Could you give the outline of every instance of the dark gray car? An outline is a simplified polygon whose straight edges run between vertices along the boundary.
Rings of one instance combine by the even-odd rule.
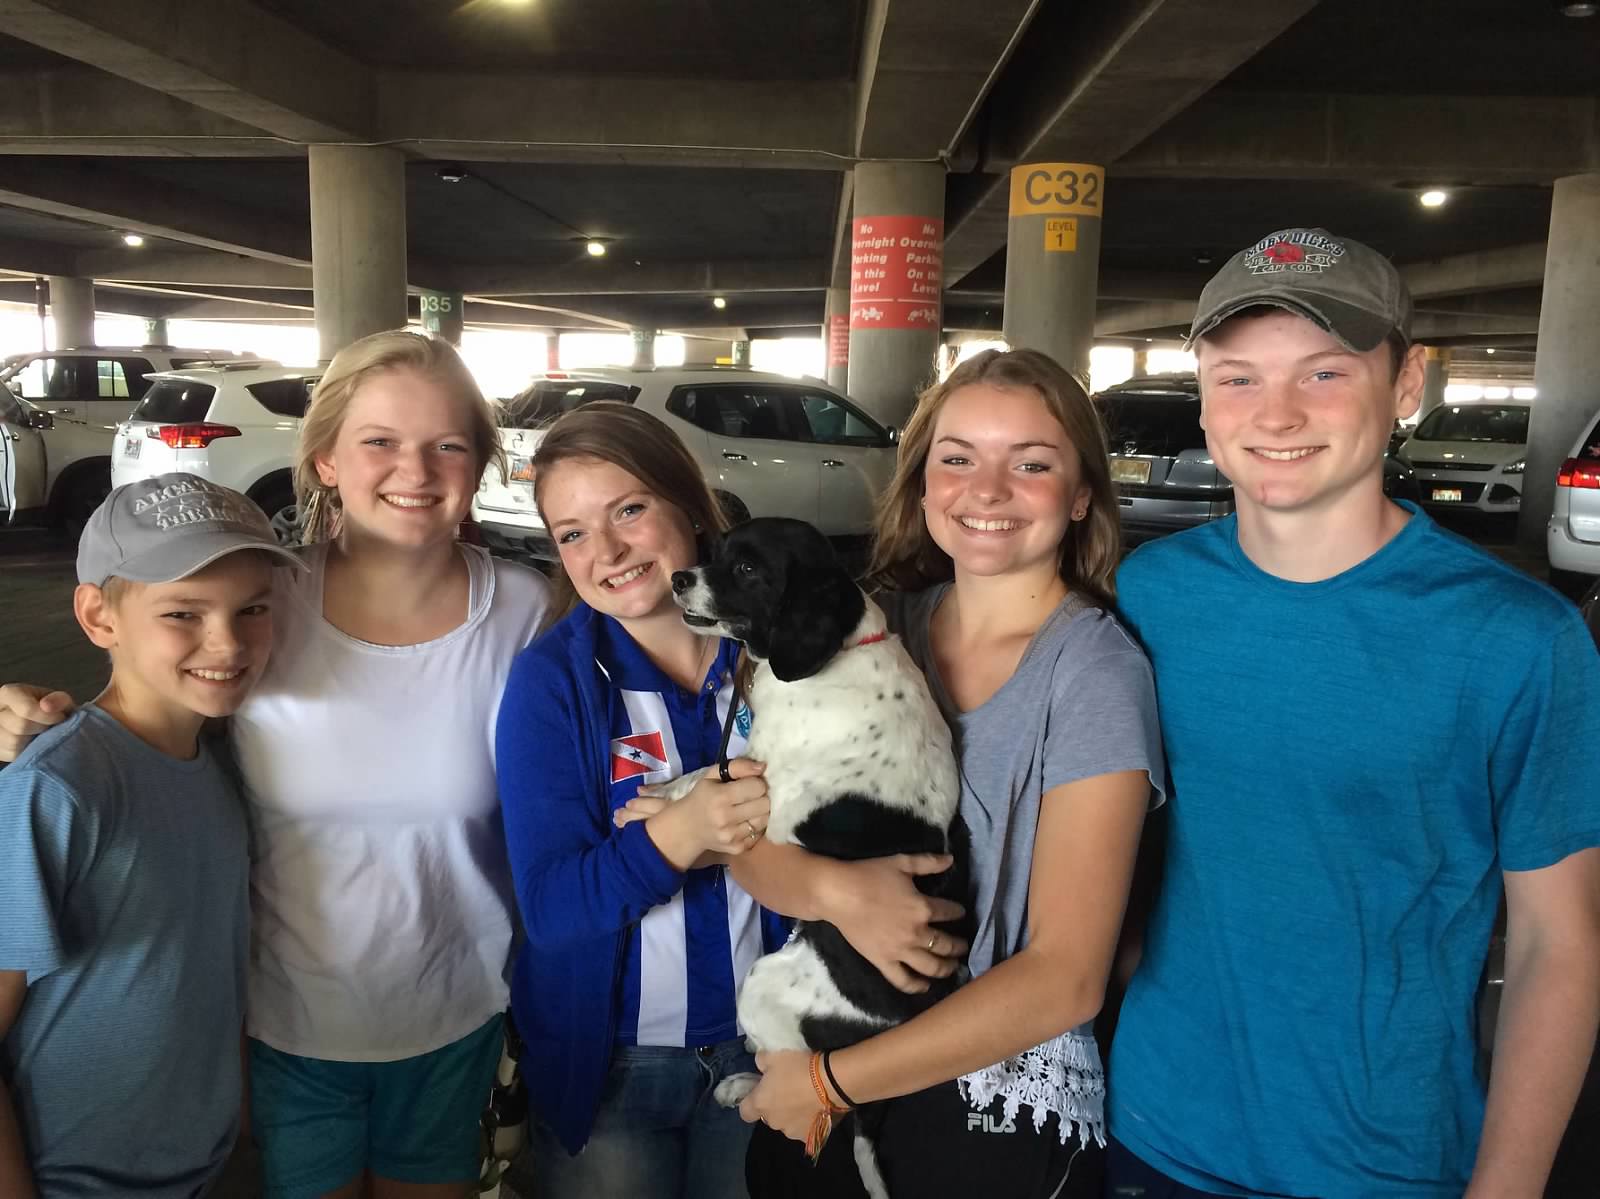
[[[1133,543],[1201,524],[1233,513],[1233,487],[1212,461],[1200,423],[1200,397],[1194,374],[1168,374],[1133,378],[1099,392],[1094,398],[1107,431],[1113,481],[1118,491],[1125,542]]]

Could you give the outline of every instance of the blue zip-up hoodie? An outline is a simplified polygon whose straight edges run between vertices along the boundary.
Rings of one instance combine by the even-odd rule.
[[[578,1153],[589,1137],[615,1045],[620,1000],[618,988],[629,931],[652,908],[670,901],[686,878],[662,857],[640,821],[616,830],[610,812],[611,706],[615,693],[600,666],[607,641],[625,634],[615,622],[580,603],[575,610],[517,656],[508,679],[496,728],[497,776],[513,879],[526,937],[513,968],[510,1002],[524,1048],[520,1063],[534,1109],[570,1153]],[[788,934],[780,916],[762,910],[763,946],[770,953]],[[683,762],[686,770],[710,763]]]

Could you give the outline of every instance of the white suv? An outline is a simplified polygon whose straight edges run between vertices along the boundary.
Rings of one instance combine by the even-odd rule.
[[[533,502],[531,458],[550,422],[562,413],[597,399],[632,403],[662,419],[684,441],[731,520],[759,516],[787,516],[807,520],[832,537],[849,537],[870,533],[876,499],[888,486],[894,467],[898,432],[878,423],[847,398],[818,381],[730,368],[599,369],[547,373],[515,399],[507,402],[501,440],[511,466],[509,479],[487,471],[472,508],[485,544],[498,550],[552,561],[557,555]]]
[[[112,485],[174,471],[189,472],[243,492],[263,508],[284,540],[297,539],[292,470],[300,424],[319,374],[318,370],[241,363],[154,374],[148,391],[128,419],[117,427],[112,463]]]
[[[1441,405],[1426,416],[1396,453],[1397,460],[1415,472],[1422,504],[1432,507],[1472,508],[1481,512],[1514,514],[1520,510],[1522,477],[1526,462],[1530,407],[1528,402],[1473,402]]]
[[[260,362],[254,355],[211,349],[183,349],[164,344],[133,347],[79,347],[14,354],[0,363],[0,379],[33,408],[49,415],[52,423],[42,429],[47,464],[45,519],[76,530],[109,491],[113,430],[143,398],[155,373],[192,365],[244,359]]]
[[[42,431],[49,427],[50,417],[37,412],[17,399],[4,385],[0,383],[0,515],[7,524],[20,518],[25,522],[41,512],[45,502],[46,467]]]
[[[1565,583],[1563,576],[1600,576],[1600,415],[1587,424],[1558,470],[1553,509],[1547,528],[1547,555],[1553,582]]]

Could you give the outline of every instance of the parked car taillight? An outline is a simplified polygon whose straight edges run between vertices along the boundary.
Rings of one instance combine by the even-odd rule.
[[[1600,462],[1571,458],[1561,464],[1558,470],[1557,482],[1559,486],[1583,489],[1600,489]]]
[[[191,449],[206,448],[212,441],[221,438],[242,436],[240,429],[228,425],[209,423],[162,425],[157,430],[157,435],[167,447],[174,449]]]

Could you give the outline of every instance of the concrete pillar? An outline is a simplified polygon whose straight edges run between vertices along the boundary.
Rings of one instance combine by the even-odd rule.
[[[162,345],[169,344],[169,333],[167,320],[163,318],[147,318],[144,323],[144,339],[146,344],[153,345]]]
[[[552,372],[561,369],[560,354],[560,332],[552,330],[546,337],[546,372]]]
[[[881,421],[903,427],[920,391],[935,378],[941,331],[945,168],[940,163],[862,162],[854,170],[849,349],[847,368],[848,393]]]
[[[50,276],[49,285],[50,310],[54,323],[56,348],[94,345],[95,300],[93,279],[63,276]]]
[[[1536,399],[1531,410],[1527,464],[1523,480],[1518,539],[1525,545],[1543,547],[1553,505],[1556,470],[1586,423],[1593,418],[1597,399],[1594,387],[1594,320],[1600,309],[1600,172],[1557,179],[1555,183],[1538,331],[1535,367]]]
[[[419,295],[420,323],[425,331],[437,335],[456,348],[460,346],[464,329],[464,298],[460,292],[443,292],[424,290]]]
[[[1425,372],[1424,387],[1419,416],[1419,420],[1443,403],[1445,390],[1448,384],[1451,353],[1449,347],[1426,346]]]
[[[314,304],[321,359],[325,364],[339,349],[370,333],[405,327],[407,320],[404,154],[391,147],[313,145],[309,147],[310,207],[312,234]]]
[[[848,391],[848,368],[850,341],[849,288],[831,287],[826,292],[824,319],[821,332],[825,365],[825,381],[836,390]]]
[[[1133,354],[1133,377],[1142,377],[1149,374],[1149,355],[1150,351],[1148,346],[1135,346]]]
[[[733,342],[731,348],[731,354],[734,366],[742,368],[749,368],[751,364],[751,343],[749,339],[740,339]]]
[[[1030,348],[1047,353],[1086,384],[1089,376],[1089,356],[1093,341],[1105,179],[1104,167],[1096,164],[1051,162],[1019,165],[1011,170],[1003,327],[1005,340],[1013,349]]]
[[[653,368],[655,364],[655,343],[656,331],[652,329],[635,328],[631,331],[633,346],[633,360],[632,365],[636,368]]]

